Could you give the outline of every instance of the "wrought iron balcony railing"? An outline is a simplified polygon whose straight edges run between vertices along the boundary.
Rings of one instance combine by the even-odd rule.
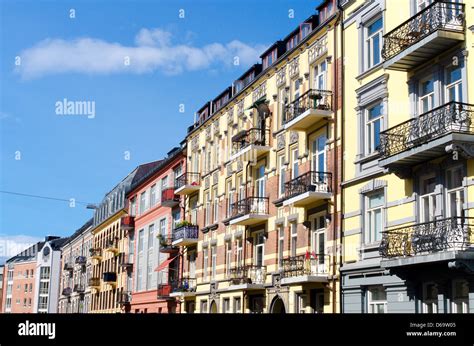
[[[269,197],[249,197],[237,201],[237,202],[231,204],[230,213],[230,218],[234,218],[245,215],[252,214],[259,214],[264,215],[268,214],[269,201]]]
[[[268,146],[270,137],[270,129],[252,128],[250,129],[241,131],[232,137],[233,153],[234,155],[247,147],[251,145]]]
[[[185,238],[186,239],[196,239],[197,241],[199,234],[199,227],[196,225],[186,225],[177,228],[173,230],[172,235],[172,241],[174,241]]]
[[[90,277],[88,281],[88,285],[91,287],[96,287],[100,286],[100,278],[96,277]]]
[[[175,187],[174,185],[175,190],[187,185],[199,186],[200,182],[200,173],[188,172],[186,172],[181,175],[175,179]]]
[[[285,124],[291,121],[310,109],[328,111],[332,110],[332,91],[328,90],[310,89],[294,101],[285,107],[284,117],[283,122]]]
[[[243,266],[235,267],[230,269],[230,280],[231,284],[235,285],[244,284],[261,284],[261,285],[265,284],[266,276],[266,266],[249,265],[245,265],[247,266]]]
[[[119,293],[117,297],[117,303],[121,305],[126,305],[131,303],[132,299],[132,297],[131,292],[127,291],[124,292],[120,293]]]
[[[196,278],[190,278],[184,277],[186,278],[181,278],[177,280],[173,280],[171,283],[172,288],[172,292],[195,292],[196,290]]]
[[[473,122],[473,105],[456,102],[451,102],[423,114],[416,118],[410,119],[398,125],[388,129],[380,133],[380,143],[379,152],[383,159],[416,147],[453,132],[462,133],[474,133]]]
[[[428,6],[384,36],[384,43],[382,51],[382,56],[385,60],[389,60],[416,43],[422,40],[437,30],[444,30],[458,32],[464,32],[465,28],[465,5],[460,3],[439,1],[435,1],[434,3]]]
[[[74,292],[79,293],[84,293],[85,289],[84,285],[81,283],[77,284],[75,284],[73,290]]]
[[[75,263],[79,265],[85,265],[87,261],[86,257],[84,256],[77,256],[75,260]]]
[[[72,289],[69,287],[67,287],[62,290],[62,295],[65,296],[70,296],[72,292]]]
[[[100,248],[91,248],[90,251],[90,256],[93,258],[98,258],[102,257],[102,249]]]
[[[405,257],[451,250],[464,250],[471,245],[471,230],[474,218],[464,217],[453,217],[394,229],[383,232],[382,240],[379,248],[380,255],[384,258]]]
[[[316,276],[321,275],[328,275],[330,272],[330,256],[325,254],[317,254],[313,253],[311,254],[301,255],[289,257],[282,260],[281,265],[281,270],[282,278],[294,277],[308,275],[312,275]]]
[[[310,191],[315,192],[323,192],[328,193],[332,192],[332,173],[328,172],[309,171],[285,183],[285,198],[287,199]]]

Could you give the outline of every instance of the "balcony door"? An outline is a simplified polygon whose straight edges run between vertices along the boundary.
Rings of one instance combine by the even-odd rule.
[[[423,223],[434,221],[436,216],[436,195],[435,191],[436,185],[436,178],[433,174],[432,176],[424,177],[421,178],[420,191],[420,222]]]
[[[311,180],[312,180],[311,184],[317,186],[317,191],[327,191],[328,186],[326,181],[324,172],[326,172],[326,147],[327,137],[324,135],[322,135],[313,140],[312,145],[312,158],[311,163],[313,172],[320,172],[316,174],[312,174]]]
[[[256,172],[256,176],[255,197],[257,197],[258,198],[251,203],[257,203],[256,208],[258,209],[254,212],[263,214],[266,213],[265,208],[265,202],[264,198],[266,194],[266,189],[265,184],[266,186],[265,171],[265,165],[261,164],[257,169]]]
[[[438,287],[436,284],[432,283],[424,283],[423,286],[423,313],[437,313],[438,311]]]
[[[447,200],[446,217],[451,218],[462,218],[464,215],[464,211],[463,207],[464,201],[464,190],[462,184],[464,175],[464,171],[462,166],[458,166],[446,170],[446,196]]]
[[[313,71],[314,75],[313,76],[313,89],[320,90],[327,90],[327,64],[326,60],[323,60],[323,61],[315,66],[314,65]]]
[[[325,255],[326,233],[326,212],[314,215],[310,220],[312,229],[311,232],[311,270],[312,274],[325,273],[326,271]]]

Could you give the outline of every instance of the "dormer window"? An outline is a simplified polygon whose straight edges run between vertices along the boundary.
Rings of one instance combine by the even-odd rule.
[[[299,35],[295,35],[289,39],[287,43],[287,50],[290,50],[297,46],[297,45],[299,42]]]
[[[268,54],[264,57],[263,62],[263,69],[265,69],[273,64],[277,59],[277,49],[274,49]]]
[[[301,39],[304,39],[311,31],[311,24],[309,23],[304,23],[302,24],[301,25]]]

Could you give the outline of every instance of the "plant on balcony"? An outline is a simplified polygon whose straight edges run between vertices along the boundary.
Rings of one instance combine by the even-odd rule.
[[[166,239],[162,234],[158,234],[157,237],[159,241],[161,247],[168,247],[168,243]]]
[[[190,226],[194,225],[190,222],[186,220],[182,220],[184,221],[179,221],[181,222],[176,223],[175,228],[176,229],[187,226]]]

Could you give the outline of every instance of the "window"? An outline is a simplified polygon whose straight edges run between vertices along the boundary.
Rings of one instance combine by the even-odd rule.
[[[296,80],[294,83],[294,91],[293,100],[296,101],[299,99],[300,95],[300,87],[301,85],[300,80]],[[298,108],[297,103],[295,103],[295,107]]]
[[[28,306],[31,307],[32,305],[32,300],[30,297],[28,300]]]
[[[216,186],[213,190],[214,199],[213,202],[213,222],[216,223],[218,222],[219,201],[218,192],[218,190]]]
[[[141,192],[140,199],[140,204],[139,208],[140,210],[140,214],[143,214],[145,212],[146,208],[146,191],[142,193]]]
[[[172,210],[172,229],[176,229],[176,224],[177,226],[179,222],[180,224],[181,219],[181,215],[180,208],[179,208]]]
[[[232,258],[232,250],[231,243],[232,242],[228,241],[225,243],[226,253],[226,276],[229,277],[230,275],[231,264]]]
[[[211,197],[209,192],[206,192],[205,197],[205,201],[206,205],[205,206],[205,226],[206,226],[210,225],[211,219]]]
[[[418,12],[429,6],[433,1],[434,0],[416,0],[417,4],[417,10]]]
[[[279,130],[282,127],[286,120],[285,119],[285,111],[288,101],[287,90],[286,92],[285,88],[281,88],[279,91],[279,117],[277,125]]]
[[[243,312],[241,310],[241,298],[239,297],[235,297],[234,300],[234,308],[233,312],[235,313],[239,313]]]
[[[223,308],[222,313],[229,313],[230,311],[230,299],[228,298],[224,298],[223,301]]]
[[[29,291],[31,294],[33,286],[33,285],[31,282],[29,285]]]
[[[214,168],[215,168],[219,167],[220,163],[220,146],[218,142],[214,147]]]
[[[366,70],[371,68],[377,65],[381,62],[381,53],[383,34],[383,20],[381,17],[366,25],[366,40],[365,45],[367,62],[366,63]]]
[[[147,289],[151,289],[152,287],[153,264],[153,250],[154,236],[155,238],[154,231],[154,224],[151,224],[148,228],[148,232],[147,247],[148,245],[147,254]]]
[[[292,171],[291,175],[292,179],[294,179],[298,177],[299,173],[298,158],[299,154],[298,153],[298,149],[296,148],[297,149],[293,149],[291,153],[292,161]]]
[[[366,204],[365,227],[365,243],[372,243],[380,240],[382,232],[383,226],[383,216],[384,196],[383,192],[378,192],[366,196]]]
[[[216,279],[217,259],[217,250],[216,246],[212,246],[211,249],[211,279],[214,280]]]
[[[211,170],[211,164],[212,158],[211,153],[211,149],[209,146],[206,151],[206,157],[205,155],[206,161],[206,166],[205,164],[206,169],[205,173],[209,173]]]
[[[24,284],[24,292],[27,293],[28,291],[28,284]]]
[[[203,281],[207,281],[208,279],[208,249],[206,248],[204,249],[203,250]]]
[[[464,280],[457,280],[453,282],[453,288],[452,293],[453,291],[452,304],[452,313],[469,313],[469,289],[468,282]]]
[[[133,197],[130,202],[130,211],[129,209],[130,216],[136,216],[136,197]]]
[[[173,174],[175,183],[174,183],[176,187],[176,179],[182,175],[182,169],[183,169],[181,164],[179,165],[175,168],[174,167]]]
[[[258,197],[265,197],[266,193],[265,174],[265,165],[261,165],[257,168],[256,173],[256,183],[255,181],[256,187],[255,196]],[[264,206],[259,206],[257,211],[262,213],[264,212],[263,207]]]
[[[49,282],[47,281],[41,281],[39,287],[39,295],[48,295],[49,291]]]
[[[232,214],[232,205],[234,202],[234,192],[232,188],[232,181],[229,180],[227,183],[227,194],[228,198],[227,205],[227,217],[230,217]]]
[[[274,49],[264,57],[263,62],[263,69],[265,69],[273,64],[274,60],[275,62],[277,58],[277,51],[278,50]]]
[[[312,143],[312,170],[318,172],[326,172],[326,146],[327,138],[324,134],[315,139]]]
[[[455,67],[451,67],[446,70],[446,74],[445,99],[447,103],[452,101],[459,102],[463,102],[462,91],[463,86],[462,83],[462,66],[457,66]]]
[[[23,307],[27,307],[27,300],[28,299],[24,298],[23,303]]]
[[[190,199],[191,221],[191,222],[193,225],[197,225],[197,196],[195,196]]]
[[[435,191],[436,187],[436,177],[433,175],[421,177],[420,196],[419,200],[420,202],[420,223],[434,221],[436,216],[436,195]]]
[[[151,186],[150,191],[150,207],[152,207],[157,203],[156,192],[156,184],[155,184]]]
[[[261,232],[257,234],[256,233],[255,240],[255,263],[256,267],[262,267],[264,264],[264,245],[265,239],[264,234],[265,233]]]
[[[296,256],[297,250],[297,224],[294,222],[290,224],[291,234],[291,256],[294,257]]]
[[[326,263],[325,253],[326,227],[327,227],[326,220],[326,216],[325,212],[315,216],[312,220],[311,248],[312,252],[311,269],[313,273],[323,273],[327,272]],[[312,258],[315,256],[317,258]]]
[[[138,241],[138,248],[137,269],[137,281],[136,288],[137,286],[137,291],[141,291],[142,289],[142,278],[143,270],[142,266],[143,260],[144,240],[144,229],[139,230]]]
[[[41,267],[40,272],[40,280],[49,280],[50,278],[50,267]]]
[[[380,145],[380,132],[382,131],[383,109],[383,105],[380,103],[367,108],[365,112],[366,116],[365,123],[366,121],[365,134],[365,153],[370,154],[374,153]]]
[[[304,294],[298,294],[297,292],[296,297],[296,313],[305,313],[306,311],[306,295]]]
[[[38,309],[41,310],[46,310],[48,307],[48,297],[46,296],[40,296],[38,302]]]
[[[386,293],[385,289],[381,286],[375,286],[377,287],[372,287],[368,289],[368,313],[387,313],[387,302]]]
[[[201,302],[201,310],[200,308],[201,312],[200,310],[201,313],[206,313],[208,312],[207,301],[208,300],[204,300],[202,301]]]
[[[189,277],[193,279],[197,276],[195,274],[196,270],[196,252],[191,252],[189,255]]]
[[[241,238],[238,238],[236,242],[236,266],[238,267],[242,265],[243,259],[243,242]]]
[[[199,157],[195,152],[192,156],[192,163],[193,173],[198,173],[199,171]]]
[[[424,79],[420,82],[419,105],[419,114],[423,114],[433,109],[434,107],[435,97],[434,86],[434,82],[433,75],[429,77]]]
[[[464,175],[462,166],[458,166],[453,168],[447,169],[446,174],[446,181],[447,211],[447,217],[464,217],[464,211],[463,207],[464,201],[464,193],[462,184]]]
[[[167,237],[167,223],[166,218],[164,218],[159,221],[160,230],[160,234],[163,239],[166,239]]]
[[[327,64],[326,60],[325,60],[313,67],[313,89],[322,90],[327,90]]]
[[[282,155],[278,157],[279,167],[279,188],[278,193],[281,198],[285,192],[286,169],[285,168],[285,157],[286,156]]]
[[[237,178],[238,192],[238,200],[241,201],[245,199],[245,186],[243,183],[242,175]]]
[[[285,233],[283,225],[280,225],[278,228],[278,267],[281,268],[282,268],[283,261],[284,255],[284,233]]]
[[[426,313],[437,313],[438,311],[438,288],[436,284],[432,283],[424,283],[423,286],[423,312]]]

